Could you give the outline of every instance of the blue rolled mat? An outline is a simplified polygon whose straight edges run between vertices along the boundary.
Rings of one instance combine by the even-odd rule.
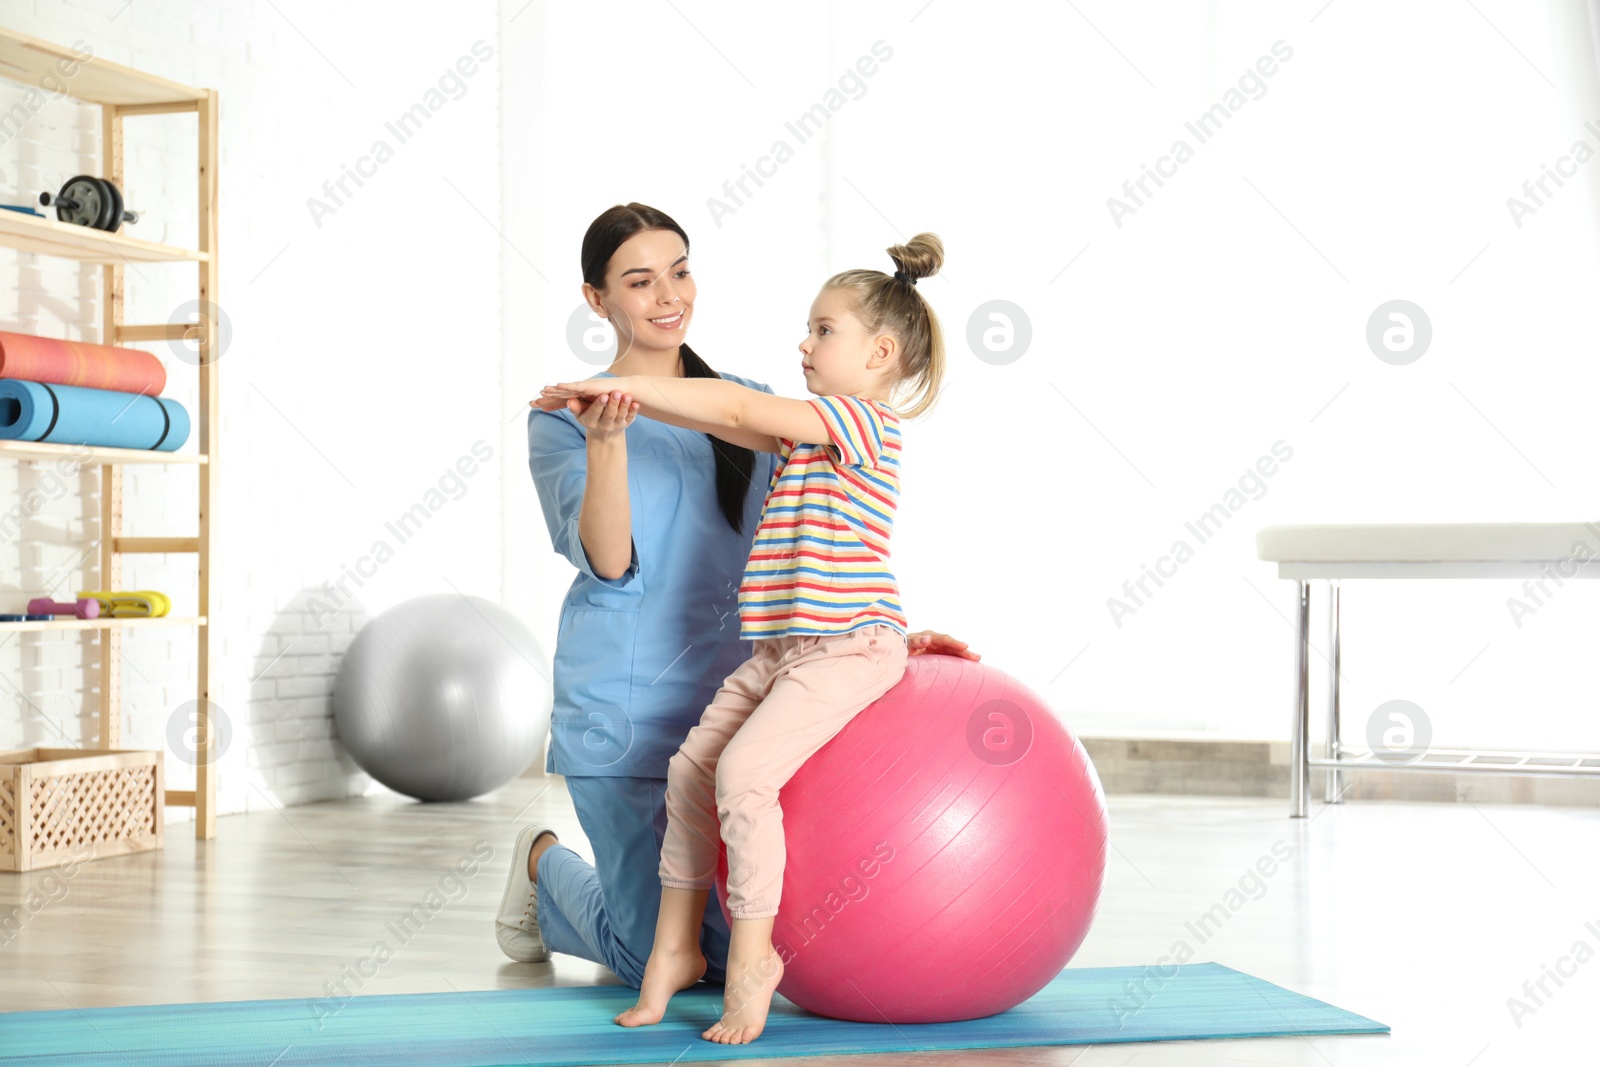
[[[175,400],[97,389],[41,383],[18,379],[0,379],[0,439],[166,451],[175,451],[185,443],[191,429],[187,410]]]
[[[287,1067],[478,1067],[661,1064],[871,1053],[920,1053],[945,1050],[1273,1036],[1388,1033],[1386,1025],[1215,963],[1161,966],[1068,969],[1022,1006],[985,1019],[939,1024],[881,1024],[846,1022],[812,1016],[778,997],[763,1035],[751,1045],[718,1045],[698,1037],[721,1014],[722,988],[700,985],[674,996],[662,1024],[629,1030],[611,1020],[638,999],[636,990],[612,986],[385,995],[332,995],[320,998],[0,1013],[0,1065],[71,1067],[216,1067],[224,1064]]]

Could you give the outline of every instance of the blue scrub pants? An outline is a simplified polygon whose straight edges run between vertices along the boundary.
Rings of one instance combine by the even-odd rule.
[[[545,944],[551,951],[574,955],[606,966],[631,987],[639,988],[653,943],[660,902],[659,859],[667,824],[665,779],[587,776],[566,777],[567,788],[596,860],[593,867],[567,846],[556,844],[545,851],[537,864],[537,918]],[[730,932],[713,889],[701,927],[700,946],[708,965],[706,981],[724,981]]]

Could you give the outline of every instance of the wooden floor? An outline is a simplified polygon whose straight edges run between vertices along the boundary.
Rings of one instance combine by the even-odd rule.
[[[1389,1023],[1393,1036],[1139,1044],[814,1059],[816,1067],[972,1064],[1111,1065],[1440,1064],[1452,1067],[1596,1061],[1600,1054],[1591,1023],[1600,995],[1600,812],[1578,809],[1365,803],[1314,809],[1314,819],[1289,821],[1279,800],[1125,796],[1112,798],[1113,850],[1100,916],[1074,965],[1152,964],[1183,939],[1197,947],[1196,959],[1223,963]],[[475,803],[424,806],[388,794],[223,819],[211,843],[171,831],[165,851],[82,864],[68,880],[58,873],[0,874],[0,1008],[19,1010],[327,995],[335,983],[358,995],[614,982],[600,967],[567,956],[539,966],[510,963],[492,941],[492,922],[515,829],[525,821],[549,821],[581,850],[583,842],[560,779],[527,778]],[[1185,926],[1242,885],[1244,904],[1203,944]],[[385,926],[436,890],[444,905],[402,945]],[[381,937],[400,947],[370,978],[356,972]],[[490,848],[495,856],[459,888],[446,872]],[[1275,848],[1294,853],[1281,870],[1257,883],[1251,869]],[[18,931],[3,929],[4,917],[30,900]],[[1515,1019],[1507,1001],[1515,996],[1530,1009]]]

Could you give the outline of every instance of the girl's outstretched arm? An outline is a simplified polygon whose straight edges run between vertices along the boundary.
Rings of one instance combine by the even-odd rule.
[[[544,387],[540,401],[621,392],[638,402],[641,415],[677,426],[707,432],[734,443],[774,453],[779,451],[778,437],[802,443],[828,444],[830,440],[826,424],[813,406],[806,401],[775,396],[724,379],[639,376],[590,379]]]

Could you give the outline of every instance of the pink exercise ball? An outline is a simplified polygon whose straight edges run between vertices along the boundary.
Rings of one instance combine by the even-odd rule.
[[[957,656],[912,656],[903,679],[818,752],[780,791],[788,856],[773,941],[786,967],[779,994],[814,1014],[859,1022],[928,1023],[980,1018],[1010,1009],[1034,995],[1062,970],[1087,935],[1101,891],[1106,858],[1107,816],[1098,776],[1084,748],[1035,693],[999,670]],[[718,873],[718,893],[726,914],[725,859]]]

